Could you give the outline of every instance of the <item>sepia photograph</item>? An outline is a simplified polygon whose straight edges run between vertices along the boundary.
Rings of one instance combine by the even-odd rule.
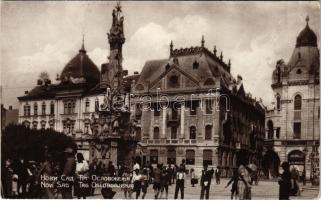
[[[320,1],[1,1],[0,101],[1,105],[1,199],[157,199],[278,200],[301,200],[320,199],[320,153],[320,36]]]

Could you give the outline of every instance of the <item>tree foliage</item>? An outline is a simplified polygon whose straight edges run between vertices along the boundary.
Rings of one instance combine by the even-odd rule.
[[[65,135],[65,134],[54,131],[49,129],[45,130],[32,130],[27,128],[23,125],[10,125],[5,128],[2,134],[1,139],[1,152],[2,160],[7,159],[13,159],[21,157],[27,160],[42,161],[44,151],[47,146],[48,151],[53,157],[53,159],[58,159],[62,156],[64,151],[66,147],[70,146],[76,148],[76,146],[72,140],[72,138]]]

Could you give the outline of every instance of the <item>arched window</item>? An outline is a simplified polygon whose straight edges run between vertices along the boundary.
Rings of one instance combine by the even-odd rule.
[[[215,83],[213,79],[212,78],[208,78],[204,83],[204,85],[214,85]]]
[[[42,115],[46,115],[46,105],[44,101],[42,104]]]
[[[196,127],[195,126],[191,126],[190,129],[190,139],[196,139]]]
[[[301,95],[296,95],[294,98],[294,110],[301,110],[302,106],[302,99]]]
[[[37,103],[34,103],[34,116],[37,116],[38,114],[38,107]]]
[[[210,125],[206,125],[205,130],[205,140],[211,140],[212,138],[212,126]]]
[[[85,110],[86,114],[88,111],[89,113],[90,103],[89,99],[86,99],[85,104]]]
[[[268,131],[268,139],[273,139],[274,131],[273,123],[270,119],[267,123]]]
[[[54,113],[55,105],[54,107],[54,102],[51,102],[50,107],[50,114],[53,115]]]
[[[280,110],[281,108],[280,96],[278,94],[276,98],[277,104],[277,110]]]
[[[154,127],[153,139],[159,139],[159,127]]]

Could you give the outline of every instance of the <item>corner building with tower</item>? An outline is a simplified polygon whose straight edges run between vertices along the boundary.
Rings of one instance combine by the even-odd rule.
[[[264,163],[263,167],[266,174],[271,177],[276,176],[280,165],[283,161],[288,161],[292,167],[297,168],[300,174],[305,173],[306,178],[316,182],[319,178],[319,153],[320,125],[320,91],[319,82],[320,60],[320,53],[317,44],[317,37],[313,30],[309,27],[309,19],[307,16],[305,28],[301,31],[297,37],[295,46],[290,60],[286,63],[282,60],[278,60],[272,75],[272,88],[274,93],[275,101],[273,108],[269,108],[266,113],[266,130],[265,153],[263,161]]]

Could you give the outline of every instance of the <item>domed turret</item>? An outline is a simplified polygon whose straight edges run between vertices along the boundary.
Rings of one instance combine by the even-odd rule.
[[[60,77],[62,81],[67,80],[69,80],[69,78],[86,80],[85,81],[87,82],[96,83],[99,81],[100,77],[100,73],[97,67],[89,57],[86,53],[86,51],[84,47],[84,40],[81,48],[78,54],[70,60],[64,68],[62,72]]]
[[[297,38],[296,45],[296,47],[311,46],[316,47],[317,45],[317,37],[315,33],[310,28],[308,22],[309,22],[309,18],[307,15],[306,22],[307,22],[306,26],[300,33]]]

